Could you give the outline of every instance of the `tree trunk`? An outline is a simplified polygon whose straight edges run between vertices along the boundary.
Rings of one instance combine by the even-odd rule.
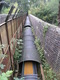
[[[60,0],[59,2],[59,7],[58,18],[58,25],[60,28]]]

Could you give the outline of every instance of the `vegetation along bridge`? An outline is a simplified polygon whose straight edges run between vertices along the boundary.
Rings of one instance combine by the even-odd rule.
[[[16,7],[12,6],[11,7],[11,8],[7,16],[6,14],[2,15],[1,13],[0,22],[1,22],[0,27],[0,70],[1,68],[0,72],[0,76],[1,80],[6,80],[4,79],[8,80],[9,77],[9,80],[58,80],[60,79],[59,75],[60,77],[60,29],[59,27],[48,23],[36,17],[31,14],[29,14],[26,12],[24,12],[20,10],[17,8],[14,14],[12,16],[11,14],[13,10]],[[7,3],[3,2],[4,3],[6,4]]]

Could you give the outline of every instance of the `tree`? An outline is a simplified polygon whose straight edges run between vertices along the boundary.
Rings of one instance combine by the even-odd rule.
[[[11,5],[9,6],[14,5],[15,2],[19,4],[18,5],[19,9],[25,11],[25,12],[28,11],[29,7],[29,1],[27,0],[5,0],[6,2],[10,4]]]
[[[46,3],[46,0],[44,0],[44,3]]]
[[[1,0],[0,3],[0,14],[1,12],[3,7],[6,8],[10,7],[9,6],[7,2]]]
[[[29,7],[29,5],[28,7],[29,3],[28,0],[15,0],[18,4],[19,8],[23,10],[24,11],[28,11]]]
[[[42,2],[38,3],[38,5],[37,7],[35,2],[35,4],[31,4],[33,5],[30,7],[30,11],[29,12],[34,15],[38,17],[43,20],[48,22],[51,23],[58,25],[57,19],[58,9],[58,4],[59,6],[58,2],[59,4],[59,0],[51,0],[49,3],[47,0],[46,4],[44,4],[44,0],[37,0]]]

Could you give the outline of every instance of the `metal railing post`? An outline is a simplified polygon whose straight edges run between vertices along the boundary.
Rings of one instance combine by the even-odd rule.
[[[5,23],[6,21],[5,26],[7,38],[7,40],[9,47],[10,59],[11,65],[11,69],[13,69],[11,56],[11,52],[9,40],[8,28],[7,23],[8,20],[11,15],[12,11],[13,11],[14,7],[12,6],[6,18]]]
[[[2,42],[1,35],[0,33],[0,38],[1,44],[2,46]],[[4,51],[2,47],[2,52],[4,55]]]

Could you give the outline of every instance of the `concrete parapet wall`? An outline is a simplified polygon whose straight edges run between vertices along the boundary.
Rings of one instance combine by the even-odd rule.
[[[29,15],[32,26],[33,27],[35,36],[37,36],[38,39],[40,39],[41,45],[44,49],[44,54],[48,62],[53,69],[56,73],[60,73],[60,28],[58,26],[52,25],[46,22],[45,22],[38,18],[30,14],[31,15]]]
[[[6,18],[7,14],[0,14],[0,24],[4,22]]]
[[[0,23],[1,25],[4,21],[5,23],[5,20],[7,16],[7,14],[0,14]],[[13,15],[12,15],[8,18],[11,19]]]

